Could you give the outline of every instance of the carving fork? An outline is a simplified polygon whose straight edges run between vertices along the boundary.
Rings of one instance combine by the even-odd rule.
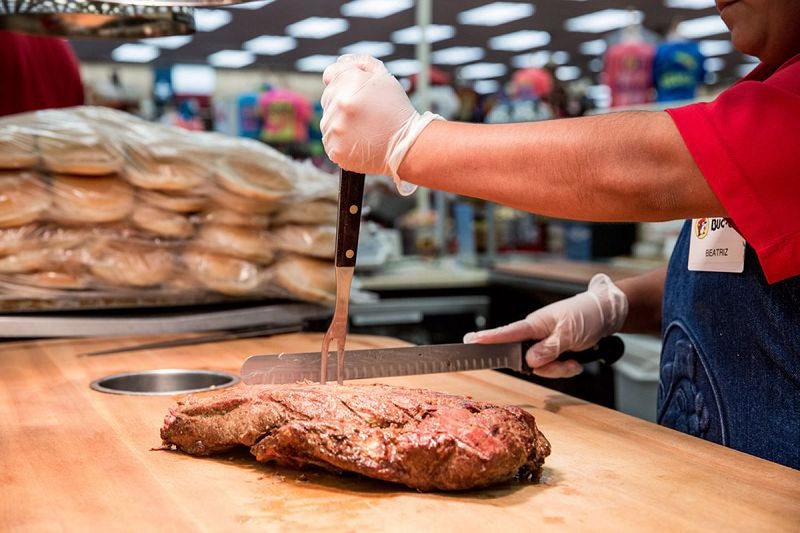
[[[344,356],[348,323],[348,312],[350,292],[355,266],[361,218],[361,211],[365,178],[364,174],[356,173],[342,169],[340,177],[339,210],[338,209],[335,256],[336,292],[336,303],[333,318],[323,340],[321,352],[321,367],[320,382],[325,385],[327,378],[329,346],[332,340],[336,340],[337,354],[337,381],[341,386],[344,366]]]

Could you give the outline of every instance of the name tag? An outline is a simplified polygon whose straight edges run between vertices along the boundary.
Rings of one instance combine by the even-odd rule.
[[[744,270],[745,241],[741,236],[728,222],[725,218],[703,218],[693,219],[688,264],[688,270],[693,271],[740,273]]]

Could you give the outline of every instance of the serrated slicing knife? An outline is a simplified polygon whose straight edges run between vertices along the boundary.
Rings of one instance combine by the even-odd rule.
[[[488,369],[509,369],[525,373],[533,372],[525,361],[525,354],[531,343],[508,343],[504,344],[451,344],[355,350],[349,350],[344,353],[347,363],[339,377],[344,380],[362,379]],[[319,382],[321,371],[320,352],[308,352],[250,356],[243,364],[240,371],[242,381],[247,385],[293,383],[306,380]],[[560,360],[574,359],[583,364],[599,360],[610,366],[624,354],[624,343],[618,336],[603,338],[595,347],[579,352],[568,352],[561,355]],[[329,360],[327,371],[331,373],[336,370],[336,361]]]

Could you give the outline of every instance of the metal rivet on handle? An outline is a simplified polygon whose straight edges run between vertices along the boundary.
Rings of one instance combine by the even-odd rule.
[[[345,253],[345,254],[348,259],[352,259],[354,256],[354,252],[352,249],[348,249]]]
[[[351,205],[349,210],[351,214],[355,214],[354,215],[358,212],[358,206],[356,205]]]

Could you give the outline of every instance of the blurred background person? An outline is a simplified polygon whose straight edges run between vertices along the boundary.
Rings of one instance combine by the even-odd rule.
[[[78,60],[71,47],[65,39],[50,37],[34,36],[0,30],[0,116],[42,109],[68,107],[84,104],[84,89],[80,73]]]

